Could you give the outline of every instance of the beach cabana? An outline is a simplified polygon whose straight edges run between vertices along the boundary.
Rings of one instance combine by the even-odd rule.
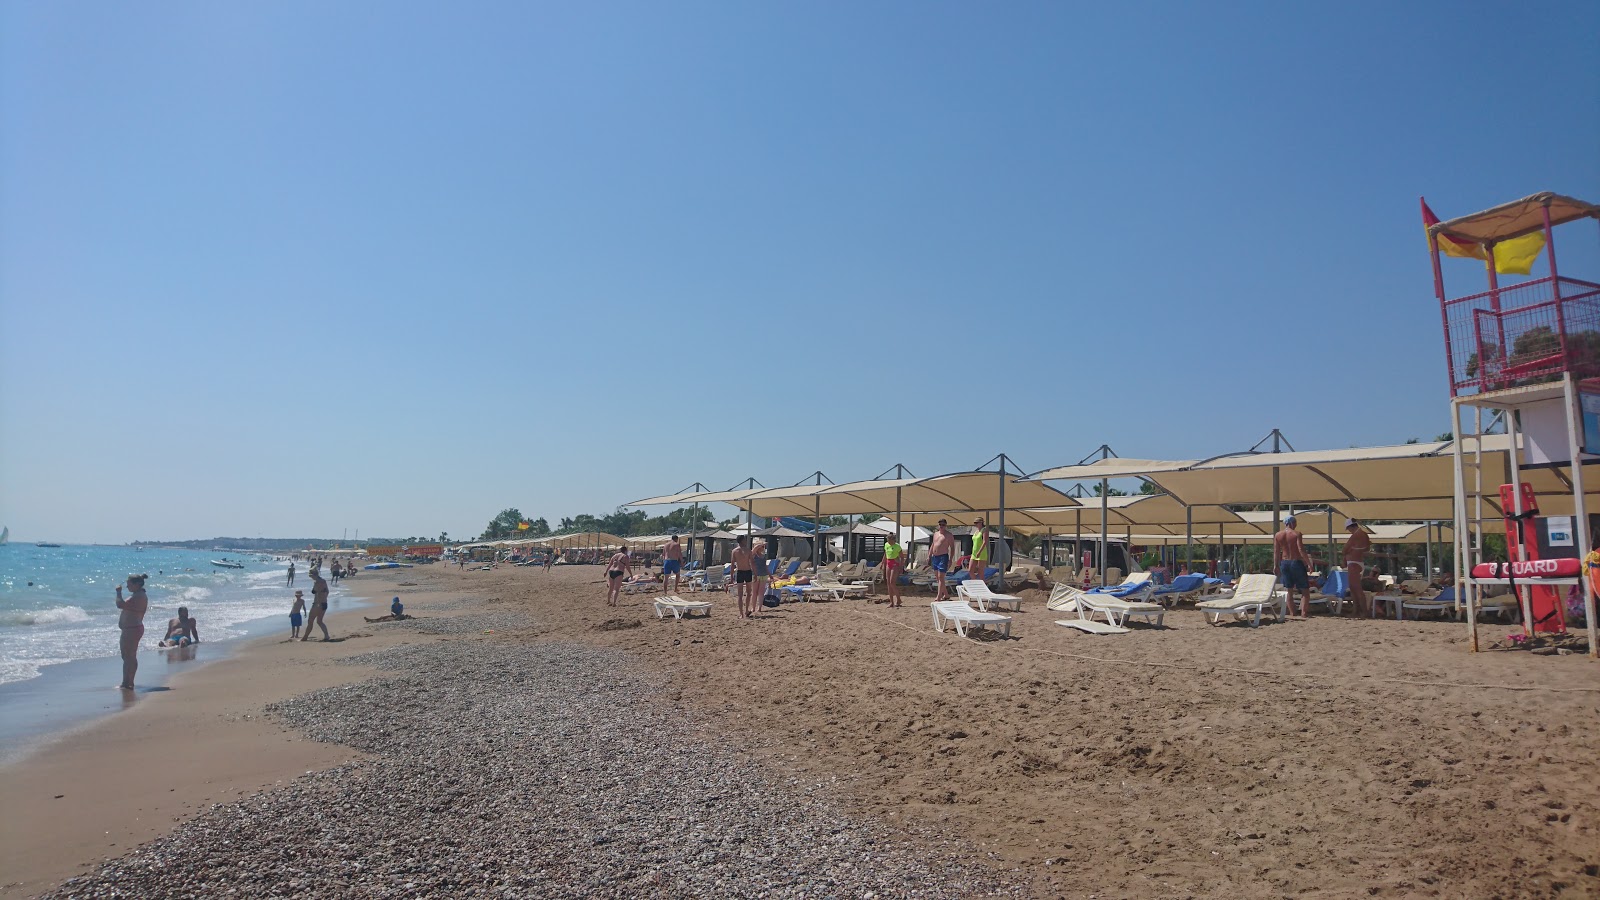
[[[843,561],[850,562],[866,559],[874,554],[868,554],[867,545],[876,542],[878,550],[872,561],[877,562],[881,557],[882,541],[890,536],[890,531],[862,523],[853,523],[848,525],[826,527],[820,532],[824,540],[839,539],[842,545]]]

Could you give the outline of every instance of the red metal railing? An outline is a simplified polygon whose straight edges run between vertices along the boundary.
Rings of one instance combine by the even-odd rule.
[[[1582,377],[1600,374],[1600,284],[1564,277],[1547,277],[1444,302],[1452,396],[1554,380],[1567,370]]]

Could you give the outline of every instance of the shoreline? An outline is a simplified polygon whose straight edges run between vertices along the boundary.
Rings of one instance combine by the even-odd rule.
[[[659,622],[641,596],[606,608],[597,567],[559,567],[549,575],[504,566],[488,573],[421,567],[363,580],[360,593],[372,600],[400,592],[416,622],[368,626],[347,612],[331,623],[337,633],[370,635],[334,648],[264,644],[174,681],[174,690],[61,742],[30,797],[18,796],[14,770],[0,770],[0,800],[25,816],[61,803],[44,790],[66,778],[83,791],[84,774],[111,763],[142,773],[137,798],[37,821],[29,828],[67,842],[56,848],[41,836],[32,853],[54,855],[54,867],[4,894],[33,891],[168,830],[217,803],[273,787],[293,793],[372,771],[362,766],[301,780],[299,775],[367,757],[343,744],[317,743],[308,734],[372,741],[370,718],[391,713],[363,684],[373,672],[337,660],[412,643],[471,661],[474,650],[536,654],[568,645],[617,654],[655,679],[649,702],[665,711],[682,707],[768,770],[836,800],[858,821],[878,823],[958,866],[977,858],[1038,896],[1187,894],[1267,897],[1316,890],[1338,894],[1463,896],[1536,892],[1558,896],[1600,893],[1599,788],[1590,776],[1600,745],[1595,670],[1586,658],[1465,652],[1458,623],[1316,620],[1269,625],[1208,627],[1192,609],[1169,613],[1166,627],[1103,640],[1060,627],[1030,590],[1011,640],[965,640],[929,629],[926,596],[911,594],[899,611],[860,601],[790,604],[739,621],[721,593],[711,619]],[[203,726],[196,760],[208,800],[173,807],[161,746],[121,752],[138,721],[155,730]],[[262,707],[333,685],[362,706],[329,709],[313,694],[325,724],[305,735]],[[433,683],[462,693],[458,705],[506,693],[500,675],[448,674]],[[104,837],[105,818],[113,813],[142,818]],[[204,812],[252,819],[255,803]],[[432,758],[411,761],[411,769],[430,770]],[[509,625],[524,614],[538,627]]]
[[[258,710],[268,703],[369,675],[354,667],[331,665],[331,653],[362,632],[361,613],[369,610],[374,597],[393,588],[388,579],[373,578],[342,597],[359,604],[329,615],[330,631],[348,637],[331,645],[314,640],[299,644],[265,634],[231,640],[228,654],[172,674],[160,690],[136,692],[135,702],[38,739],[24,756],[0,765],[0,803],[8,812],[0,821],[0,897],[34,896],[99,861],[163,834],[210,803],[228,801],[354,757],[355,752],[317,743],[260,716]],[[107,669],[106,694],[121,696],[114,688],[116,659],[78,661]],[[370,642],[365,636],[356,640],[364,649]]]
[[[169,691],[174,678],[231,658],[239,649],[284,629],[287,613],[233,623],[243,634],[175,650],[141,649],[134,696],[105,691],[108,676],[114,682],[120,675],[120,659],[114,656],[72,660],[43,667],[35,677],[0,685],[0,708],[6,711],[0,726],[0,767],[14,764],[48,748],[72,732],[131,709],[148,696]],[[344,588],[350,583],[342,581],[339,592],[329,599],[340,607],[332,616],[370,607],[370,600]]]

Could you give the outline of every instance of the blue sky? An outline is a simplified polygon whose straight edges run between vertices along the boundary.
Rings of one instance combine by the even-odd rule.
[[[18,538],[114,541],[220,535],[475,534],[504,505],[554,519],[701,482],[721,488],[749,475],[778,486],[820,469],[839,481],[870,477],[899,461],[922,475],[972,468],[1004,450],[1029,469],[1074,462],[1104,442],[1126,456],[1185,457],[1243,449],[1277,426],[1301,449],[1403,441],[1448,429],[1442,339],[1415,199],[1422,194],[1446,218],[1546,189],[1600,201],[1600,7],[1592,3],[1215,4],[197,3],[0,5],[0,517]],[[1600,277],[1594,225],[1557,232],[1564,272]],[[1447,260],[1446,283],[1464,291],[1483,279],[1475,263]]]

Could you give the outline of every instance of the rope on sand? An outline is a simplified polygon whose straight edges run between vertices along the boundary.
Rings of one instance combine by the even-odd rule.
[[[958,636],[966,642],[986,648],[1005,646],[1016,651],[1046,654],[1061,657],[1104,663],[1134,665],[1197,671],[1221,671],[1286,679],[1322,677],[1315,673],[1284,673],[1219,666],[1203,666],[1114,658],[1107,658],[1049,650],[1042,648],[1020,647],[976,640],[970,637]],[[1600,688],[1562,688],[1538,686],[1520,686],[1484,683],[1464,683],[1378,678],[1371,676],[1360,676],[1365,680],[1391,684],[1426,687],[1484,689],[1515,691],[1541,691],[1555,693],[1600,693]],[[918,633],[923,631],[864,610],[863,615]]]

